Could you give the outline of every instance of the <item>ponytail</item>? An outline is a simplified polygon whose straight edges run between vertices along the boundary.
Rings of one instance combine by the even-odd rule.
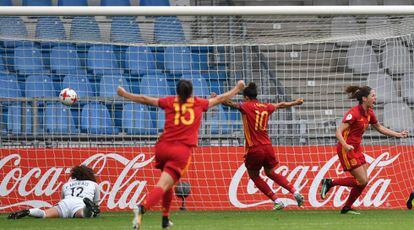
[[[368,86],[358,87],[360,86],[348,86],[345,90],[345,92],[349,94],[349,98],[352,99],[357,99],[360,105],[363,101],[362,100],[363,97],[368,97],[372,89]]]
[[[179,100],[181,104],[185,103],[190,96],[192,95],[193,87],[191,81],[183,79],[180,79],[176,87],[176,92],[179,97]]]

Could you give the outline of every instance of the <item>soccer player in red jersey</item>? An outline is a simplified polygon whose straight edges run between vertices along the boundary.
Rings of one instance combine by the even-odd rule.
[[[304,198],[299,192],[294,189],[292,184],[282,175],[275,173],[276,167],[279,163],[275,155],[272,144],[267,132],[268,120],[270,116],[276,109],[285,108],[302,104],[304,100],[300,98],[290,102],[281,102],[276,104],[259,102],[257,99],[257,86],[251,81],[243,91],[244,102],[240,103],[236,103],[229,101],[224,102],[223,104],[237,109],[241,112],[243,122],[246,146],[245,163],[250,178],[254,183],[258,189],[274,202],[274,209],[277,210],[283,209],[285,205],[277,196],[260,176],[260,170],[263,166],[266,175],[275,182],[293,194],[299,206],[302,206],[304,202]]]
[[[380,133],[391,137],[404,138],[408,136],[408,131],[396,132],[385,127],[379,124],[374,112],[373,109],[376,99],[375,91],[368,86],[359,87],[357,86],[348,86],[345,92],[349,94],[351,99],[357,99],[359,104],[350,109],[345,115],[340,126],[336,129],[336,136],[338,140],[337,149],[337,153],[341,164],[344,170],[353,175],[348,177],[335,179],[330,179],[326,178],[322,180],[321,198],[325,200],[327,192],[334,186],[346,186],[352,188],[349,196],[344,206],[341,211],[342,214],[350,213],[351,214],[361,214],[353,209],[352,206],[355,201],[361,194],[368,182],[367,170],[368,166],[365,159],[361,145],[362,137],[363,134],[370,124]]]
[[[191,81],[181,79],[177,84],[177,96],[170,96],[163,98],[156,98],[143,95],[139,95],[126,92],[122,87],[118,87],[117,94],[125,98],[143,104],[160,107],[165,110],[166,117],[164,131],[155,146],[155,155],[156,167],[162,171],[161,175],[155,187],[147,195],[145,201],[134,210],[135,215],[133,225],[134,229],[139,229],[142,221],[142,216],[146,211],[151,209],[158,201],[162,199],[163,214],[162,227],[167,228],[173,224],[168,218],[173,192],[172,187],[180,178],[186,170],[190,162],[191,158],[192,148],[196,147],[198,142],[198,132],[202,118],[202,113],[207,111],[208,109],[221,103],[236,95],[240,90],[244,88],[244,81],[240,80],[233,89],[214,98],[206,99],[192,96],[193,88]]]

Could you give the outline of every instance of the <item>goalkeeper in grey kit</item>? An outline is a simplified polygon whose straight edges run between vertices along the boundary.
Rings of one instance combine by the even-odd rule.
[[[99,187],[96,181],[94,171],[89,167],[82,165],[72,167],[69,181],[62,186],[62,199],[53,207],[43,210],[36,208],[27,209],[15,212],[9,214],[8,219],[19,219],[26,216],[30,216],[40,218],[86,218],[95,217],[101,212],[98,205],[100,197],[99,192]]]

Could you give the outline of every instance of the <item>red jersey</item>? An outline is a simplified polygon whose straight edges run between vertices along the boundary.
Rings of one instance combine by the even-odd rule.
[[[158,103],[159,107],[165,110],[165,122],[164,131],[160,137],[159,141],[178,142],[190,146],[196,146],[198,142],[198,133],[202,118],[202,112],[208,111],[209,100],[196,97],[188,98],[185,104],[180,104],[177,96],[169,96],[164,98],[159,98]]]
[[[267,130],[269,116],[275,111],[276,107],[271,104],[267,103],[262,103],[257,100],[251,100],[249,101],[243,102],[239,104],[239,110],[241,111],[245,137],[246,141],[246,147],[250,147],[260,145],[271,144],[271,141],[268,135]]]
[[[354,146],[359,146],[362,140],[362,136],[365,131],[368,127],[369,124],[374,124],[379,123],[375,115],[373,110],[371,108],[366,111],[363,109],[362,105],[357,105],[349,110],[345,115],[341,122],[345,123],[349,123],[350,125],[349,129],[343,131],[342,135],[347,143]],[[337,144],[340,145],[340,143]]]

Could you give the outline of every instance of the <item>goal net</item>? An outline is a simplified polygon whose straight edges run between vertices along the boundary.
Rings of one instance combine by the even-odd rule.
[[[305,209],[321,208],[334,209],[343,205],[350,191],[344,187],[334,189],[325,201],[319,198],[320,180],[325,177],[340,177],[345,175],[337,160],[335,131],[345,112],[358,103],[347,98],[345,87],[350,85],[371,86],[377,93],[375,112],[381,124],[394,130],[413,130],[414,87],[413,48],[414,17],[410,15],[356,16],[145,16],[1,16],[0,21],[0,115],[0,213],[27,207],[49,207],[59,202],[61,185],[68,180],[71,166],[85,163],[96,170],[101,191],[101,207],[106,211],[129,210],[144,199],[147,193],[155,184],[160,174],[154,167],[153,146],[163,129],[164,111],[123,100],[116,95],[116,88],[120,85],[129,91],[159,97],[175,94],[175,82],[181,78],[193,80],[194,95],[206,98],[213,92],[220,94],[232,88],[239,79],[255,82],[259,87],[259,99],[266,102],[290,101],[300,97],[305,99],[304,105],[278,110],[270,118],[268,130],[280,163],[276,171],[286,176],[305,197]],[[271,203],[249,180],[243,163],[244,147],[243,130],[239,111],[219,106],[209,110],[204,117],[200,131],[199,147],[195,149],[190,167],[181,180],[187,186],[175,194],[186,197],[186,209],[193,210],[270,209]],[[404,207],[406,198],[413,189],[414,165],[413,138],[401,139],[389,138],[370,128],[365,133],[363,140],[370,180],[363,194],[354,205],[360,208],[400,209]],[[59,102],[58,93],[65,88],[72,88],[78,93],[79,101],[69,108]],[[278,185],[265,180],[292,209],[297,208],[293,197]],[[182,206],[181,201],[178,196],[173,202],[174,210]],[[238,102],[242,99],[240,95],[233,99]]]

